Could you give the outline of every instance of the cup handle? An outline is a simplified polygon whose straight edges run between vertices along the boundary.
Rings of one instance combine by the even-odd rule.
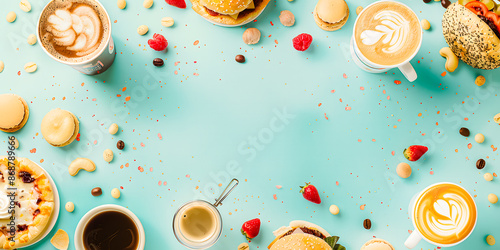
[[[412,65],[408,62],[398,67],[399,69],[408,80],[408,81],[412,82],[416,80],[417,78],[417,74]]]
[[[419,232],[415,229],[407,239],[404,244],[408,249],[412,249],[413,248],[419,243],[422,238]]]

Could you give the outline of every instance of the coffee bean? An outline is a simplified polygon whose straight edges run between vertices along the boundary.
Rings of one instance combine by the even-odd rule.
[[[371,228],[372,224],[370,219],[366,219],[363,221],[363,225],[365,229],[369,230]]]
[[[117,143],[117,147],[119,150],[123,150],[125,146],[125,143],[121,140],[120,139]]]
[[[423,0],[424,2],[425,3],[429,3],[433,0]]]
[[[239,63],[244,63],[246,61],[244,56],[242,55],[237,55],[235,58],[235,60]]]
[[[155,58],[153,61],[153,65],[159,67],[164,65],[164,61],[160,58]]]
[[[468,129],[464,127],[463,127],[461,128],[460,128],[459,132],[462,136],[467,137],[471,136],[470,135],[470,133],[469,129]]]
[[[444,8],[448,8],[451,3],[449,0],[441,0],[441,4]]]
[[[91,194],[94,196],[98,196],[102,195],[102,189],[100,187],[96,187],[92,189]]]
[[[479,159],[476,163],[477,170],[478,169],[482,169],[484,168],[486,163],[484,159]]]

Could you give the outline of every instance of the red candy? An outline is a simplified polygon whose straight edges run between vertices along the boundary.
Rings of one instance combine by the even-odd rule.
[[[171,5],[175,7],[182,8],[180,9],[185,9],[186,7],[186,5],[185,0],[165,0],[167,4]]]
[[[312,42],[313,39],[311,35],[304,33],[303,33],[293,38],[293,45],[295,49],[299,51],[303,51],[307,50],[310,46]]]
[[[153,38],[148,40],[148,45],[153,49],[157,51],[162,51],[166,49],[168,45],[168,43],[166,39],[165,39],[163,35],[154,33]]]

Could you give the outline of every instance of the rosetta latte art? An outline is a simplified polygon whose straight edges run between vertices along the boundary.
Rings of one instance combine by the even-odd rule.
[[[92,8],[88,6],[80,6],[71,11],[64,9],[59,9],[54,12],[54,14],[50,15],[47,20],[49,24],[46,29],[54,36],[53,40],[56,45],[65,48],[66,50],[75,51],[77,56],[85,56],[95,51],[99,46],[98,42],[100,37],[101,23],[100,18]]]
[[[366,30],[361,33],[360,37],[364,45],[374,45],[380,42],[380,40],[383,39],[380,43],[384,44],[383,52],[388,53],[393,53],[397,52],[403,48],[409,34],[410,30],[410,22],[404,18],[401,14],[394,11],[388,10],[384,10],[376,14],[374,18],[375,21],[379,21],[379,24],[375,28],[375,30]]]
[[[460,232],[462,232],[467,225],[469,221],[469,211],[468,206],[465,200],[461,197],[455,194],[447,194],[443,196],[446,199],[440,199],[436,200],[433,206],[435,213],[434,215],[430,210],[427,218],[430,228],[435,234],[446,237],[453,236],[459,237]]]

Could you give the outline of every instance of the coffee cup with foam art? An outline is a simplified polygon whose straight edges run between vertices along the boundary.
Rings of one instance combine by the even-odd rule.
[[[474,200],[468,191],[462,187],[456,184],[447,182],[441,182],[429,186],[419,193],[414,196],[409,206],[409,214],[415,229],[404,243],[407,248],[412,249],[423,239],[432,244],[441,247],[449,247],[457,245],[466,240],[474,230],[477,222],[477,208]]]

